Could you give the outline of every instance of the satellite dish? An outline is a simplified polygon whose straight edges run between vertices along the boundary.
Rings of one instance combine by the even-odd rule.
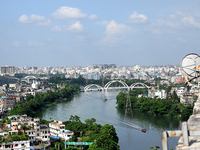
[[[187,55],[182,59],[182,61],[181,66],[183,70],[188,76],[193,77],[193,79],[198,78],[196,77],[200,77],[200,56],[194,53],[192,53]]]

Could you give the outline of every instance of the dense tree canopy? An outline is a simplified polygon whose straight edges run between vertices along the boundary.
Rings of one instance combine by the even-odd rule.
[[[19,102],[15,105],[13,109],[8,112],[9,115],[22,114],[26,114],[29,116],[34,116],[34,113],[41,109],[42,108],[44,108],[48,103],[52,103],[60,99],[67,98],[68,98],[74,94],[75,92],[79,90],[79,86],[75,85],[71,85],[65,84],[65,88],[61,89],[56,90],[58,91],[52,92],[52,91],[45,93],[37,94],[35,97],[31,95],[27,96],[27,100],[23,102]]]
[[[193,109],[193,106],[185,106],[184,104],[180,103],[180,101],[178,97],[175,92],[168,97],[170,98],[164,99],[156,98],[142,97],[138,97],[138,94],[144,94],[145,92],[144,90],[136,89],[138,90],[130,91],[130,97],[132,108],[133,110],[137,110],[142,112],[146,112],[157,115],[162,115],[176,118],[181,119],[184,121],[187,120],[192,113]],[[125,110],[127,96],[128,95],[123,92],[120,92],[117,97],[118,108],[124,108]]]
[[[72,142],[77,142],[79,136],[79,142],[94,142],[92,145],[88,146],[81,146],[85,149],[95,150],[102,149],[109,150],[113,150],[117,149],[117,144],[119,139],[116,133],[115,129],[112,125],[106,124],[102,126],[100,124],[96,124],[96,119],[93,118],[85,120],[86,124],[81,122],[79,117],[75,115],[76,116],[70,116],[70,117],[69,121],[62,122],[66,125],[66,129],[70,130],[74,132],[74,136],[69,140]],[[75,119],[76,117],[77,119],[77,120]]]

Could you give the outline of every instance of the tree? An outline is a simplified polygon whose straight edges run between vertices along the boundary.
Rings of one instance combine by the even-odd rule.
[[[155,146],[155,148],[151,146],[150,149],[157,150],[161,147],[158,146]]]
[[[86,119],[85,122],[87,125],[93,125],[96,121],[96,119],[92,118],[90,119]]]
[[[191,114],[192,116],[193,110],[193,106],[188,106],[183,108],[181,117],[182,121],[187,121],[187,120],[190,116]]]
[[[116,133],[115,129],[112,125],[106,124],[102,126],[99,136],[97,138],[95,143],[91,145],[90,145],[89,149],[102,148],[107,148],[109,150],[114,150],[118,149],[117,144],[119,139]]]
[[[28,101],[35,98],[34,97],[33,95],[27,95],[26,98],[27,102]]]
[[[175,91],[173,91],[172,98],[172,99],[175,103],[179,103],[180,101],[180,100],[177,95]]]
[[[69,119],[70,121],[75,122],[81,122],[80,119],[80,117],[76,115],[75,116],[71,115]]]

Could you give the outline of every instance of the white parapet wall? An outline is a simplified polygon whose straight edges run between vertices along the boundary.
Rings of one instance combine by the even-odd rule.
[[[193,109],[193,113],[190,117],[187,122],[189,132],[190,131],[196,131],[200,130],[200,94],[197,100]],[[187,147],[183,147],[181,146],[183,142],[182,138],[179,139],[178,144],[176,148],[176,150],[200,150],[200,133],[199,135],[195,135],[189,136],[189,146]]]

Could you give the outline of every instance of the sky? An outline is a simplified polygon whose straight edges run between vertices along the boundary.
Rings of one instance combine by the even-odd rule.
[[[0,66],[9,65],[18,67],[27,66],[35,66],[40,67],[51,66],[55,67],[62,66],[85,66],[97,64],[115,64],[121,66],[146,65],[180,65],[182,58],[189,53],[195,53],[200,54],[200,0],[194,0],[190,1],[186,0],[168,0],[164,1],[158,0],[82,0],[44,0],[40,1],[32,0],[1,0],[0,3]]]

